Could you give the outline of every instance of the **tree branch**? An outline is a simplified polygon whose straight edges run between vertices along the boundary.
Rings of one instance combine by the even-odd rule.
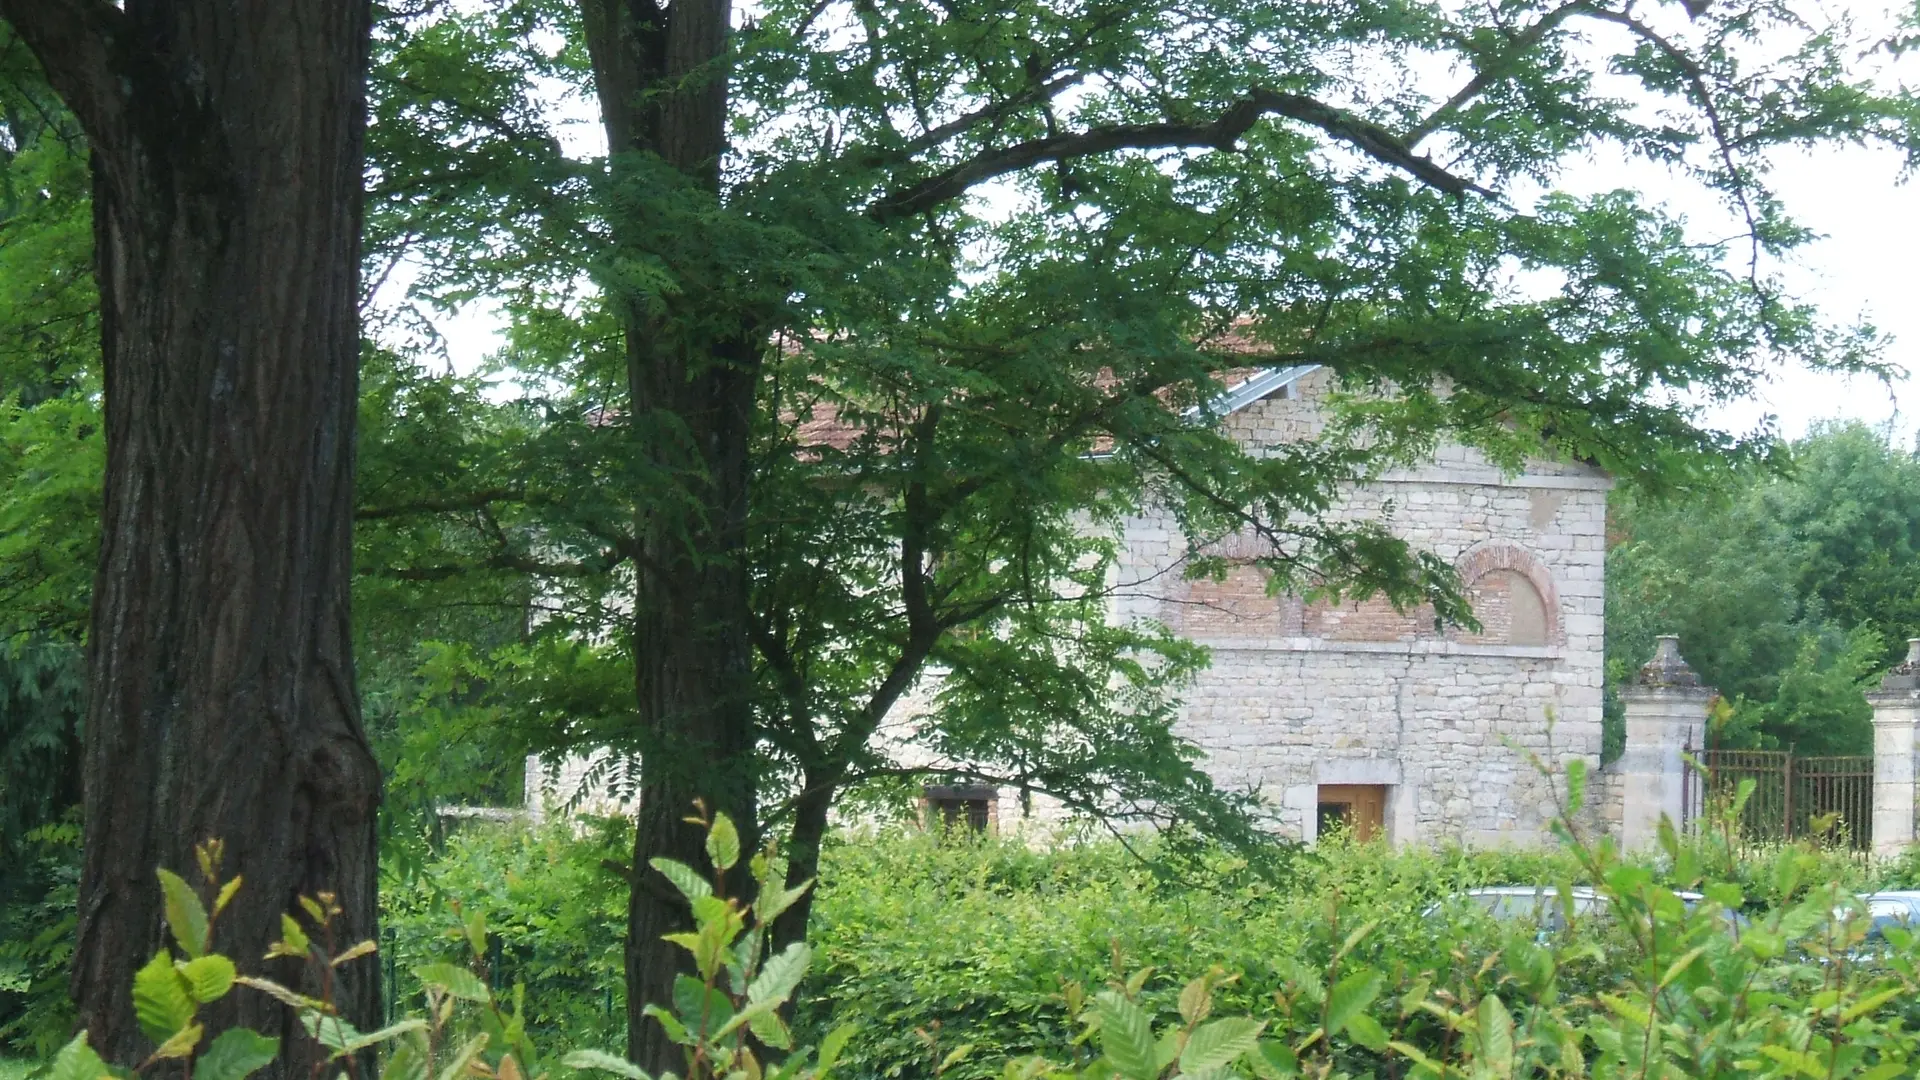
[[[621,561],[617,553],[607,551],[592,561],[546,562],[507,552],[502,552],[471,563],[402,567],[368,567],[358,571],[361,575],[397,580],[426,582],[447,580],[467,574],[494,571],[508,571],[549,578],[588,578],[606,573]]]
[[[0,0],[0,17],[11,25],[39,60],[50,84],[79,120],[96,149],[114,156],[125,143],[127,89],[122,84],[126,73],[122,61],[126,16],[106,0]]]
[[[1406,145],[1416,146],[1435,131],[1450,117],[1510,71],[1514,62],[1556,27],[1578,12],[1592,9],[1591,0],[1574,0],[1548,12],[1535,22],[1509,39],[1509,48],[1483,66],[1478,66],[1474,77],[1447,101],[1432,112],[1406,135]]]
[[[425,499],[413,502],[387,506],[359,508],[354,515],[357,521],[368,521],[423,514],[480,509],[501,501],[520,501],[525,499],[524,490],[516,488],[498,488],[484,490],[468,494],[437,499]]]
[[[869,216],[884,221],[921,213],[961,195],[975,185],[1031,166],[1123,150],[1202,148],[1229,150],[1263,116],[1272,114],[1303,122],[1387,165],[1401,170],[1428,185],[1457,197],[1471,191],[1490,196],[1494,193],[1437,165],[1429,156],[1416,154],[1399,136],[1376,124],[1303,95],[1257,88],[1209,122],[1119,125],[1031,140],[987,151],[879,199],[868,208]]]

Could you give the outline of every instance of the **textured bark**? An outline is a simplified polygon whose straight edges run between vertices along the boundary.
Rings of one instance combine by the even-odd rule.
[[[837,790],[836,786],[817,782],[811,775],[803,781],[803,794],[795,805],[793,821],[784,850],[788,863],[784,886],[789,889],[817,880],[823,843],[829,824],[829,812]],[[805,938],[817,889],[810,889],[775,920],[771,933],[771,950],[777,952]]]
[[[153,1050],[132,1016],[130,976],[164,941],[156,865],[195,880],[193,845],[212,836],[225,841],[226,871],[246,879],[239,899],[218,922],[215,945],[254,972],[296,896],[331,890],[344,910],[335,933],[342,946],[375,934],[375,815],[380,779],[359,715],[348,633],[354,431],[357,389],[360,198],[370,9],[365,0],[127,0],[119,10],[101,0],[0,0],[0,13],[22,34],[89,133],[94,152],[96,261],[101,293],[108,446],[101,558],[93,596],[84,772],[86,833],[73,992],[95,1045],[110,1061],[133,1066]],[[237,1021],[285,1038],[283,1057],[263,1077],[309,1076],[313,1047],[285,1006],[240,990],[207,1014],[212,1032]],[[341,968],[335,997],[357,1024],[380,1014],[377,965],[366,959]],[[282,960],[271,976],[306,984],[302,972]]]
[[[669,1003],[673,980],[688,964],[685,952],[662,941],[662,935],[689,928],[689,910],[649,862],[662,855],[698,867],[705,863],[701,830],[683,821],[696,797],[733,817],[750,847],[757,837],[751,647],[748,636],[749,582],[744,556],[749,488],[749,440],[764,338],[726,296],[709,294],[700,283],[720,278],[697,267],[676,266],[687,288],[675,298],[615,297],[622,302],[635,450],[684,485],[667,498],[655,498],[639,523],[640,559],[635,612],[636,694],[644,749],[625,955],[629,1059],[653,1072],[684,1069],[683,1053],[641,1009],[648,1003]],[[582,0],[583,23],[618,183],[630,183],[634,155],[654,155],[672,169],[674,182],[717,201],[720,157],[725,148],[726,84],[722,62],[730,16],[729,0],[676,0],[665,8],[644,0]],[[615,221],[616,242],[644,252],[648,245],[637,226]]]

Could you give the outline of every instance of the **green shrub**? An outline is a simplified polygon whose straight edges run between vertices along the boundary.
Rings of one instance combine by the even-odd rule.
[[[525,985],[528,1028],[539,1039],[569,1046],[623,1045],[625,1016],[623,953],[627,906],[625,882],[604,863],[623,863],[630,855],[629,824],[615,821],[527,825],[475,823],[453,834],[439,855],[409,877],[388,879],[382,893],[383,960],[389,1001],[415,1001],[421,989],[412,972],[424,963],[463,963],[467,945],[448,929],[476,916],[489,928],[488,977],[495,990]]]
[[[76,926],[81,830],[77,822],[70,820],[29,830],[6,868],[6,881],[0,888],[0,1050],[32,1059],[46,1058],[70,1036],[75,1013],[68,995],[68,975]]]
[[[1200,872],[1173,879],[1156,872],[1127,848],[1110,840],[1039,853],[1014,840],[955,840],[915,833],[842,836],[826,853],[813,930],[817,969],[800,1006],[799,1022],[816,1033],[848,1021],[861,1027],[842,1064],[855,1075],[878,1077],[920,1076],[956,1045],[975,1049],[953,1072],[956,1080],[995,1073],[999,1059],[1037,1053],[1069,1043],[1078,1029],[1066,996],[1071,986],[1093,987],[1142,967],[1154,972],[1142,988],[1144,1001],[1167,1009],[1185,984],[1218,965],[1231,981],[1215,988],[1221,1010],[1262,1008],[1305,968],[1324,966],[1340,944],[1341,925],[1378,922],[1355,958],[1393,971],[1449,970],[1451,942],[1437,938],[1419,914],[1440,897],[1477,885],[1562,880],[1578,869],[1572,858],[1553,850],[1389,849],[1383,845],[1330,844],[1296,863],[1296,877],[1277,884],[1248,879],[1224,854]],[[1338,901],[1339,921],[1327,920],[1328,901]]]

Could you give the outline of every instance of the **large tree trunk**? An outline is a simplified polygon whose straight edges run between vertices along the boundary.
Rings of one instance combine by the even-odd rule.
[[[669,335],[657,326],[628,334],[631,395],[637,423],[664,412],[681,431],[653,438],[655,457],[673,459],[685,489],[662,501],[687,503],[692,510],[655,506],[643,520],[635,620],[636,693],[645,732],[626,947],[629,1058],[653,1073],[684,1069],[683,1050],[640,1011],[647,1003],[671,1003],[673,978],[692,967],[687,952],[662,940],[664,935],[690,928],[690,911],[665,878],[650,869],[650,860],[664,856],[705,871],[704,831],[687,821],[695,798],[733,818],[749,851],[758,837],[752,704],[751,646],[747,638],[748,580],[744,563],[748,430],[756,366],[721,342],[698,349],[690,364],[684,347],[649,348]],[[738,896],[747,881],[744,862],[735,871],[728,891]]]
[[[226,872],[246,879],[238,900],[217,923],[216,946],[253,971],[297,895],[330,890],[344,910],[334,933],[341,947],[375,934],[375,812],[381,780],[359,717],[348,630],[353,458],[357,384],[360,201],[370,9],[366,0],[124,0],[0,0],[0,12],[21,32],[87,130],[94,148],[96,253],[102,308],[108,450],[101,559],[93,597],[85,755],[86,839],[73,987],[83,1022],[107,1060],[133,1066],[153,1050],[134,1022],[131,973],[164,944],[156,865],[195,879],[193,846],[211,836],[225,841]],[[284,1005],[238,990],[208,1015],[212,1032],[236,1021],[285,1038],[282,1060],[262,1076],[307,1077],[314,1049]],[[355,1023],[371,1023],[379,1014],[378,966],[368,958],[340,968],[335,997]],[[284,960],[272,975],[305,984],[305,976]]]
[[[675,477],[673,491],[650,493],[641,521],[635,619],[636,694],[644,745],[626,952],[628,1058],[652,1072],[684,1069],[683,1053],[641,1010],[649,1003],[668,1003],[674,977],[689,967],[687,954],[661,937],[689,927],[689,910],[648,862],[660,856],[703,867],[703,834],[684,821],[695,798],[733,817],[750,846],[757,838],[751,644],[748,638],[749,582],[744,556],[749,492],[749,441],[764,339],[733,298],[713,291],[728,275],[672,261],[700,257],[701,245],[684,237],[666,253],[647,236],[652,225],[615,216],[615,241],[639,256],[666,257],[683,290],[671,297],[633,295],[611,285],[624,319],[634,446],[661,475]],[[638,159],[650,155],[667,165],[662,201],[702,198],[718,208],[720,158],[726,147],[726,74],[721,63],[731,16],[729,0],[676,0],[665,8],[644,0],[582,0],[582,13],[617,186],[632,189]]]

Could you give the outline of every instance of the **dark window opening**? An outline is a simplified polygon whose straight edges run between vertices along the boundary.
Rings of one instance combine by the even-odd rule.
[[[1319,802],[1317,808],[1317,836],[1326,836],[1337,830],[1347,829],[1351,827],[1352,811],[1352,804],[1343,802]]]
[[[986,833],[995,822],[998,794],[996,788],[969,786],[930,786],[925,789],[924,796],[928,826],[950,830],[963,828],[976,833]]]

